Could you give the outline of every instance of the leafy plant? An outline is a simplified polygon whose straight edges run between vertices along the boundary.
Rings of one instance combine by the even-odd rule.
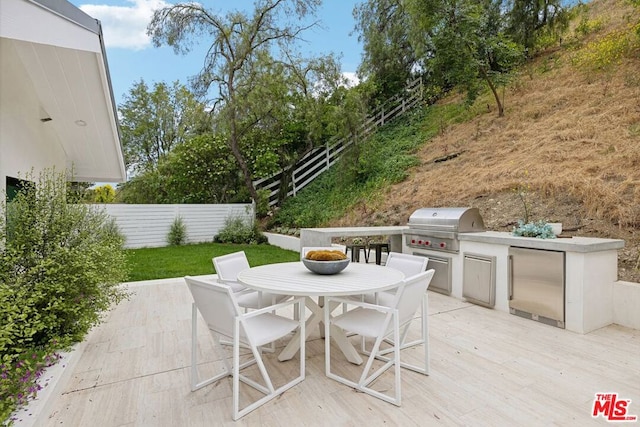
[[[36,180],[32,173],[25,180],[38,183],[21,189],[7,206],[1,206],[0,215],[6,215],[6,221],[0,221],[0,307],[0,419],[4,419],[16,408],[37,392],[37,372],[57,351],[83,339],[90,328],[100,322],[102,313],[127,295],[126,291],[118,285],[127,279],[126,260],[122,247],[124,239],[106,213],[94,205],[73,203],[67,191],[66,174],[45,169]]]
[[[225,226],[214,238],[214,242],[219,243],[252,244],[258,244],[267,243],[268,239],[260,231],[256,223],[248,224],[241,218],[228,218],[225,222]]]
[[[524,224],[529,222],[530,210],[530,204],[528,200],[528,194],[530,189],[528,185],[522,184],[517,186],[514,190],[518,197],[522,203],[523,207],[524,221],[523,219]],[[526,171],[525,174],[526,176]]]
[[[170,228],[168,235],[167,240],[170,245],[175,245],[177,246],[182,245],[186,242],[187,236],[187,232],[186,225],[181,217],[177,216],[174,220]]]
[[[556,237],[550,224],[546,223],[545,221],[531,222],[526,223],[522,220],[518,220],[518,226],[514,228],[512,234],[515,236],[528,237],[532,237],[546,239],[552,239]]]
[[[633,29],[630,25],[629,29],[616,31],[610,33],[598,40],[590,43],[573,58],[574,65],[586,71],[607,70],[618,63],[633,50],[631,49],[637,41],[633,41],[630,36]]]
[[[585,36],[591,33],[599,31],[603,28],[604,24],[603,19],[590,19],[589,20],[587,16],[583,16],[583,17],[578,25],[575,30],[576,33]]]

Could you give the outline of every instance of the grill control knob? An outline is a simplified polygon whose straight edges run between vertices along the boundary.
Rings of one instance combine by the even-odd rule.
[[[415,244],[416,242],[415,238],[414,240],[413,238],[411,241],[411,244]]]
[[[427,241],[424,242],[425,247],[426,246],[430,246],[431,244],[431,242],[427,240]]]
[[[444,248],[446,247],[446,243],[444,242],[440,242],[439,246],[441,247],[439,248]]]

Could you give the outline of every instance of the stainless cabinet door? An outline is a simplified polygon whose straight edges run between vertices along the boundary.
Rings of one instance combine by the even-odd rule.
[[[561,252],[511,247],[509,251],[510,265],[510,308],[530,313],[535,317],[540,316],[564,323],[564,303],[565,271],[564,252]]]
[[[495,303],[495,257],[467,253],[463,253],[463,297],[471,302],[489,307],[494,307]]]

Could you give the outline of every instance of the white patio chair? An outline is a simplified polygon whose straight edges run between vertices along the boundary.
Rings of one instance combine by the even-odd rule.
[[[397,290],[393,300],[389,306],[377,305],[340,298],[327,297],[327,307],[332,301],[339,303],[347,302],[358,307],[331,319],[330,310],[324,309],[325,327],[325,369],[327,377],[383,400],[401,406],[401,367],[410,369],[425,375],[429,375],[429,352],[428,343],[424,341],[424,366],[413,365],[401,361],[400,355],[403,343],[408,333],[408,327],[415,314],[435,272],[433,269],[404,280]],[[368,338],[376,338],[359,380],[354,381],[331,372],[331,352],[330,335],[331,327],[337,327],[345,331],[349,331]],[[394,367],[394,394],[381,392],[373,389],[369,386],[391,367]],[[391,338],[392,347],[383,349],[381,345],[386,338]],[[377,359],[382,360],[382,366],[372,372],[373,363]],[[423,328],[427,329],[427,316],[422,317]]]
[[[228,285],[202,281],[188,276],[184,278],[190,290],[194,300],[192,307],[191,391],[194,391],[228,376],[232,376],[233,410],[233,419],[236,420],[304,380],[305,376],[305,345],[304,298],[296,298],[283,303],[243,313],[237,302],[236,295]],[[299,375],[282,386],[275,388],[262,359],[260,347],[286,336],[300,327],[300,366]],[[197,314],[199,310],[214,338],[214,347],[221,352],[224,369],[221,373],[199,382],[197,354]],[[240,409],[240,381],[261,392],[264,396]],[[299,320],[293,320],[272,313],[277,310],[294,304]],[[263,383],[253,380],[240,372],[252,364],[257,364]],[[230,339],[233,345],[231,366],[221,341],[222,337]],[[240,346],[251,349],[252,359],[240,364]]]
[[[250,268],[246,255],[244,251],[237,252],[212,258],[214,267],[216,271],[219,283],[224,283],[231,287],[237,298],[238,305],[246,309],[256,309],[260,308],[287,300],[291,296],[265,293],[260,296],[259,292],[248,288],[237,281],[237,276],[239,272]]]
[[[405,275],[405,280],[413,276],[425,271],[428,263],[428,257],[420,256],[395,252],[389,252],[385,266],[402,271]],[[377,304],[386,306],[390,306],[394,298],[396,290],[378,292],[377,294],[369,294],[362,296],[354,296],[349,298],[364,301],[371,304]],[[428,339],[427,331],[423,329],[421,334],[421,338],[408,343],[404,343],[403,348],[419,345]],[[428,296],[427,291],[424,293],[421,309],[421,316],[423,317],[427,314]],[[363,341],[363,352],[364,350],[364,339]]]
[[[389,252],[385,266],[402,271],[405,275],[405,280],[410,278],[415,275],[425,271],[428,263],[428,257],[414,255],[395,252]],[[365,295],[365,302],[389,306],[395,294],[395,290],[379,292],[376,299],[376,295]],[[421,344],[428,339],[427,331],[423,329],[421,334],[421,338],[417,340],[403,344],[403,348]],[[421,310],[421,316],[426,317],[428,301],[428,293],[424,292]]]

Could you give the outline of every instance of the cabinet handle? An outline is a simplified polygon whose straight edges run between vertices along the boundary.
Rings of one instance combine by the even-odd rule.
[[[508,259],[508,296],[509,300],[513,300],[513,256],[509,254]]]

